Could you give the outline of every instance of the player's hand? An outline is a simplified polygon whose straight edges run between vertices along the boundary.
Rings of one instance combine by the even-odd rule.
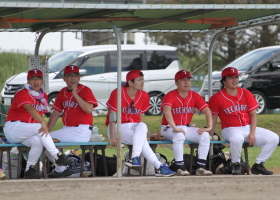
[[[77,94],[77,89],[78,91],[77,86],[79,85],[75,83],[75,84],[72,85],[72,92],[73,94]]]
[[[200,128],[200,130],[199,128],[197,132],[200,136],[201,135],[205,132],[209,132],[212,130],[209,128]]]
[[[185,135],[186,135],[185,131],[183,129],[176,127],[174,129],[173,127],[173,132],[176,133],[181,132]]]
[[[251,133],[250,133],[248,137],[248,141],[250,146],[251,146],[255,143],[256,137],[255,139],[255,134]]]
[[[38,133],[42,133],[41,136],[41,137],[45,135],[47,137],[49,132],[47,124],[44,120],[41,124],[41,127],[38,131]]]
[[[110,139],[109,142],[110,145],[113,146],[117,146],[117,139]]]

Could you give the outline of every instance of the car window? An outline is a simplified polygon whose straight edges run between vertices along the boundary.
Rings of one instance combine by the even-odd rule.
[[[105,55],[101,55],[99,56],[89,57],[80,67],[80,69],[85,69],[87,71],[86,74],[87,75],[93,75],[98,74],[105,73]]]
[[[164,69],[168,67],[174,60],[177,60],[177,57],[176,52],[172,51],[147,51],[148,71],[149,70]]]
[[[278,56],[276,56],[276,57],[272,59],[272,63],[280,63],[280,55]]]
[[[261,70],[258,70],[263,72],[264,71],[268,71],[270,66],[270,63],[266,63],[259,69]]]
[[[131,52],[123,51],[122,54],[122,71],[129,71],[135,69],[137,69],[142,70],[143,66],[142,67],[143,63],[142,60],[144,52],[140,51],[135,52]],[[110,57],[111,72],[117,72],[117,63],[118,63],[117,59],[117,55],[116,53],[112,53],[111,52]]]
[[[67,64],[68,64],[79,56],[82,52],[68,51],[62,51],[62,52],[52,55],[48,61],[49,66],[49,70],[48,72],[50,73],[59,71],[65,68]]]
[[[262,66],[261,67],[259,70],[259,71],[264,72],[265,71],[269,71],[271,63],[280,63],[280,55],[278,56],[277,56],[271,60],[271,61],[266,63]]]

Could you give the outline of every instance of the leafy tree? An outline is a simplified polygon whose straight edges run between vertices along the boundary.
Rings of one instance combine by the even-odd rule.
[[[222,67],[237,58],[251,50],[262,47],[267,46],[275,45],[280,43],[280,38],[278,37],[279,25],[265,25],[241,30],[224,34],[217,38],[213,54],[213,69],[216,70]],[[208,51],[211,40],[215,33],[210,32],[208,33],[149,33],[150,40],[162,45],[167,45],[176,46],[181,59],[181,63],[184,69],[186,69],[192,72],[200,65],[204,63],[208,60]],[[174,0],[168,2],[177,4],[180,3],[184,4],[189,3],[193,3],[224,4],[229,3],[233,4],[244,3],[264,4],[268,3],[270,4],[277,3],[277,0],[222,0],[202,0],[198,1],[190,0]],[[205,67],[197,72],[199,74],[203,74],[207,73],[207,67]]]

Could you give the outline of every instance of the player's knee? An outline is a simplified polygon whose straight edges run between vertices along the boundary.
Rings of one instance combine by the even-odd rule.
[[[275,146],[277,146],[279,144],[280,140],[278,135],[277,134],[273,134],[269,139],[269,142],[273,144]]]
[[[145,133],[149,132],[148,131],[147,125],[143,122],[141,122],[137,125],[137,129],[140,129]]]
[[[231,145],[242,145],[244,143],[245,139],[242,137],[232,137],[229,142],[230,142]]]
[[[185,139],[185,137],[183,133],[181,132],[177,133],[174,133],[173,138],[172,142],[173,140],[173,143],[184,143]]]
[[[208,132],[205,132],[201,135],[200,140],[200,144],[205,145],[209,145],[210,141],[210,136]]]

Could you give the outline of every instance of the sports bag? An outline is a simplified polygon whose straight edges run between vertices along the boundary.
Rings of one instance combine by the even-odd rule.
[[[114,154],[113,157],[110,157],[106,156],[106,160],[107,170],[108,176],[113,176],[117,171],[117,158]],[[106,176],[105,171],[105,167],[103,163],[103,156],[99,154],[97,154],[96,172],[96,176]],[[85,160],[89,162],[90,164],[90,152],[87,152],[85,155]]]
[[[215,154],[210,157],[210,158],[212,162],[212,168],[214,173],[217,174],[231,174],[232,172],[232,166],[230,154],[229,152],[222,152],[222,150],[219,154]],[[248,166],[241,158],[240,162],[241,168],[241,174],[249,174],[248,170]]]
[[[69,177],[80,177],[80,171],[82,159],[81,156],[74,154],[70,153],[65,155],[73,160],[73,161],[69,166],[70,171],[71,169],[72,175]],[[87,172],[87,176],[91,174],[92,173],[91,170],[90,164],[89,162],[85,160],[84,165],[83,171],[86,172]]]

